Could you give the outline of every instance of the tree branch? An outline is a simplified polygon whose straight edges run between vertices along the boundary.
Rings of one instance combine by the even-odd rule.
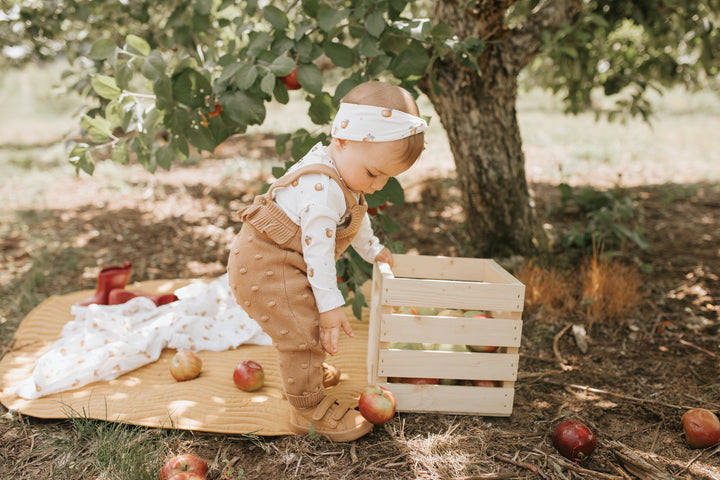
[[[521,25],[513,30],[509,43],[514,52],[516,58],[521,58],[523,67],[536,55],[541,44],[541,35],[544,30],[556,31],[564,25],[573,23],[577,14],[581,7],[581,2],[577,0],[542,0],[532,11]]]

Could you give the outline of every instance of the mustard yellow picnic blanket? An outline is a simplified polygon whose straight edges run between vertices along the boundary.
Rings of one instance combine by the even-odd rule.
[[[157,360],[124,374],[116,379],[91,383],[82,387],[33,399],[22,398],[15,393],[18,387],[32,375],[37,362],[62,335],[63,327],[73,320],[71,309],[74,304],[90,296],[93,291],[79,291],[70,294],[50,297],[30,312],[18,327],[11,349],[0,361],[0,401],[6,408],[16,410],[23,414],[41,418],[65,418],[78,415],[90,418],[148,426],[225,433],[254,433],[265,436],[290,435],[288,405],[283,396],[275,349],[271,346],[245,345],[222,351],[198,351],[204,365],[199,378],[184,382],[176,382],[168,372],[169,362],[177,350],[165,347]],[[365,311],[362,322],[355,319],[349,306],[346,311],[355,333],[355,338],[341,337],[339,354],[326,360],[342,370],[341,383],[332,389],[337,396],[355,403],[359,394],[367,384],[366,362],[369,314]],[[232,374],[236,365],[247,358],[262,363],[266,373],[265,385],[260,391],[249,393],[239,390],[233,383]],[[190,284],[190,279],[143,281],[129,286],[129,290],[160,294],[170,293]]]

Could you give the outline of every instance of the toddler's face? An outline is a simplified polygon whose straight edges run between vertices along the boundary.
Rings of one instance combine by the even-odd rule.
[[[409,168],[408,163],[404,157],[403,145],[399,142],[366,142],[344,141],[342,146],[334,145],[333,158],[339,173],[347,187],[355,193],[370,194],[383,188],[389,178],[399,175]]]

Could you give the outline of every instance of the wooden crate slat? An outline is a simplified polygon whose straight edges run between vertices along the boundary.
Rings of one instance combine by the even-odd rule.
[[[386,278],[383,283],[381,304],[385,305],[408,306],[426,306],[440,308],[490,310],[522,311],[524,300],[524,286],[489,283],[465,282],[446,280],[422,280],[396,277],[390,279]]]
[[[398,411],[427,412],[454,414],[469,414],[491,416],[509,416],[512,412],[514,393],[514,388],[461,386],[421,385],[390,383],[379,384],[391,391],[396,398]]]
[[[394,263],[393,272],[396,277],[402,277],[426,279],[439,279],[465,281],[484,281],[485,264],[489,259],[463,258],[393,254]]]
[[[458,352],[443,352],[439,351],[380,349],[378,356],[378,375],[386,377],[443,378],[453,379],[502,380],[516,380],[519,358],[519,354],[495,353]]]
[[[412,315],[386,313],[381,315],[380,340],[391,342],[408,342],[473,345],[507,346],[518,347],[521,341],[522,320],[516,320],[496,318],[485,319],[475,318]]]

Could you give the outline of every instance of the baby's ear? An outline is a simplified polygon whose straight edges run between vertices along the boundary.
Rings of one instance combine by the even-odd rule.
[[[348,144],[348,142],[344,139],[338,138],[334,138],[333,136],[332,140],[332,144],[335,149],[340,150],[344,149]]]

